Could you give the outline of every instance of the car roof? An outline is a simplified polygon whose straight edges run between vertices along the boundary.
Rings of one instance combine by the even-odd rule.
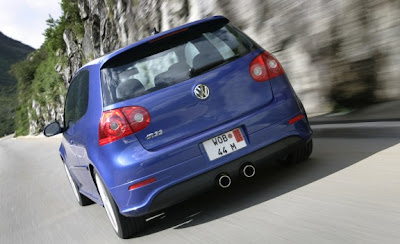
[[[150,42],[159,38],[170,34],[186,28],[190,28],[190,27],[205,23],[210,22],[210,23],[217,20],[225,20],[229,22],[225,17],[221,16],[212,16],[214,17],[210,17],[196,21],[192,22],[176,27],[159,33],[140,40],[139,41],[117,50],[98,58],[91,61],[79,69],[77,73],[81,70],[86,68],[89,66],[99,66],[96,68],[100,69],[104,63],[116,56],[126,51],[137,47],[145,43]]]

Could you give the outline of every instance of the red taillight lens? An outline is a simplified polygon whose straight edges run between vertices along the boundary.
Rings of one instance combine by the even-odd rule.
[[[127,136],[140,131],[147,127],[150,122],[150,116],[148,112],[145,108],[141,107],[133,106],[135,107],[126,107],[103,112],[100,122],[99,127],[99,145],[101,146],[110,143]]]
[[[150,122],[150,115],[148,111],[144,108],[135,106],[136,107],[125,107],[121,109],[134,133],[138,132],[142,130],[148,126]]]
[[[266,67],[266,65],[262,56],[264,54],[262,54],[258,56],[251,62],[249,69],[250,69],[250,73],[253,79],[256,81],[260,82],[265,81],[269,79],[268,73]]]
[[[284,74],[284,71],[282,67],[276,58],[271,54],[265,51],[255,58],[251,63],[249,67],[249,69],[251,76],[255,81],[262,82],[267,80],[272,79],[280,75]]]

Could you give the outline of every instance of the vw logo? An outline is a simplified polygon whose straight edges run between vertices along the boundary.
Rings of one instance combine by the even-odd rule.
[[[203,100],[207,98],[208,98],[210,92],[208,87],[206,85],[202,84],[198,84],[194,89],[194,93],[196,97]]]

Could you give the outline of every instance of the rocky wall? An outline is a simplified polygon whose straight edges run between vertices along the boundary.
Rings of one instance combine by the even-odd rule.
[[[64,37],[67,48],[64,53],[69,61],[57,68],[67,82],[78,68],[88,61],[137,41],[150,35],[154,26],[161,31],[208,16],[217,15],[224,15],[234,24],[275,55],[282,63],[296,91],[303,101],[306,108],[311,115],[347,108],[356,108],[374,102],[400,98],[400,69],[396,66],[400,65],[400,0],[270,0],[266,1],[260,0],[247,1],[233,0],[146,0],[77,0],[85,32],[83,38],[78,38],[69,30],[65,30]]]

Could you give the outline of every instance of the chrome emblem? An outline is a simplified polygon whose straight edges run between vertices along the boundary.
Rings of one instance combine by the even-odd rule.
[[[160,130],[156,131],[147,135],[146,138],[148,140],[149,140],[158,136],[161,136],[163,134],[163,130]]]
[[[208,98],[208,97],[210,93],[209,89],[206,85],[200,84],[198,84],[194,89],[194,93],[196,97],[203,100],[207,98]]]

